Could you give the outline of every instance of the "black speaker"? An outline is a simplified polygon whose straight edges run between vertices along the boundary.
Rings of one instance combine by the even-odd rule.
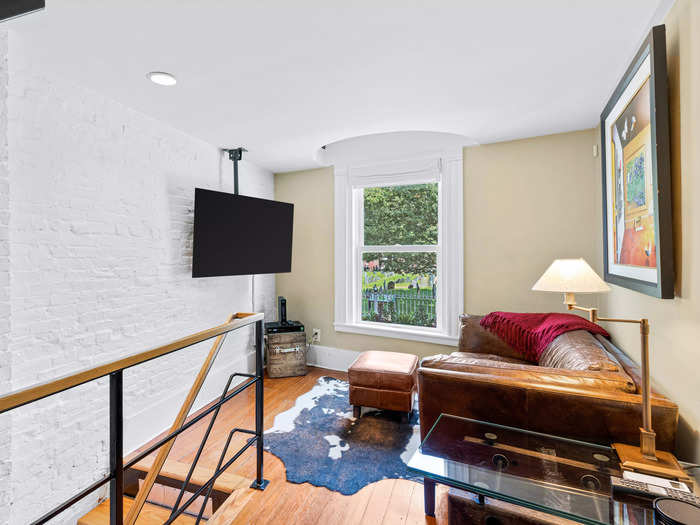
[[[670,498],[659,498],[654,501],[654,510],[656,522],[665,525],[694,525],[700,523],[700,507],[687,502]]]

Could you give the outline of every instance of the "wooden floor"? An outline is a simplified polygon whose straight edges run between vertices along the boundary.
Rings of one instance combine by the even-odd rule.
[[[421,484],[404,480],[387,479],[368,485],[352,496],[345,496],[322,487],[287,482],[283,463],[271,454],[265,452],[264,477],[271,482],[265,492],[248,489],[234,493],[210,521],[210,525],[237,524],[347,524],[366,524],[370,525],[389,524],[447,524],[444,518],[445,492],[439,490],[437,501],[438,519],[426,518],[423,512],[423,489]],[[252,387],[223,406],[199,463],[203,467],[215,468],[221,450],[232,427],[254,428],[254,389]],[[317,368],[310,368],[307,376],[265,380],[264,424],[265,430],[272,426],[275,415],[292,407],[297,397],[312,388],[319,377],[330,376],[346,380],[348,374]],[[206,418],[177,438],[169,458],[189,464],[193,458],[208,422]],[[255,452],[253,446],[226,471],[253,479],[255,475]],[[228,459],[245,441],[245,434],[232,439]],[[151,494],[152,498],[159,498],[157,486]]]

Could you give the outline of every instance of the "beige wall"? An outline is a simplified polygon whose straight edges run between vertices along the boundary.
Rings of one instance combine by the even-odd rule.
[[[561,296],[531,292],[530,288],[554,258],[582,256],[593,262],[599,259],[591,220],[600,223],[600,205],[594,192],[596,175],[592,147],[596,139],[594,129],[493,145],[464,148],[465,282],[465,312],[484,313],[495,309],[541,311],[561,309]],[[288,316],[304,321],[308,330],[321,328],[323,346],[353,350],[378,349],[411,352],[421,356],[454,351],[454,347],[335,332],[333,328],[334,304],[334,277],[333,168],[313,170],[275,175],[275,199],[295,203],[295,220],[292,273],[277,275],[277,291],[288,299]]]
[[[700,460],[700,443],[697,432],[700,422],[700,255],[700,212],[694,209],[700,201],[700,75],[700,2],[693,0],[678,0],[666,18],[670,101],[672,154],[671,158],[676,269],[676,298],[672,300],[661,300],[612,285],[612,292],[600,298],[603,314],[631,317],[649,317],[651,325],[651,373],[656,387],[680,405],[681,417],[677,455],[692,460]],[[616,340],[629,354],[639,361],[638,330],[627,326],[610,326],[610,330]]]
[[[470,313],[483,313],[495,310],[530,311],[563,311],[562,297],[558,294],[532,292],[531,287],[555,258],[584,257],[594,268],[599,259],[596,228],[602,222],[599,197],[595,192],[598,176],[595,165],[600,161],[592,156],[597,137],[594,129],[576,132],[466,148],[464,157],[465,219],[465,308]]]

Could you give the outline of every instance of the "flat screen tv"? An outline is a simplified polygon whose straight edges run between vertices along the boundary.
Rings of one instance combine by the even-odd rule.
[[[195,194],[194,237],[192,277],[203,277],[291,272],[291,262],[293,221],[293,204],[197,188]]]

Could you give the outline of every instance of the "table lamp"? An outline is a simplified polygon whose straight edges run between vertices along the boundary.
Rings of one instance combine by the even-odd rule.
[[[531,289],[535,291],[564,293],[564,302],[568,310],[578,310],[587,312],[591,322],[610,322],[631,323],[640,325],[641,343],[642,388],[642,426],[640,430],[640,447],[619,443],[612,444],[620,458],[622,468],[668,478],[683,478],[687,477],[674,456],[668,452],[656,451],[655,439],[656,435],[652,428],[652,423],[649,364],[649,319],[628,319],[599,317],[597,308],[580,307],[576,304],[575,293],[605,293],[611,289],[596,273],[583,258],[578,259],[556,259],[549,267]]]

